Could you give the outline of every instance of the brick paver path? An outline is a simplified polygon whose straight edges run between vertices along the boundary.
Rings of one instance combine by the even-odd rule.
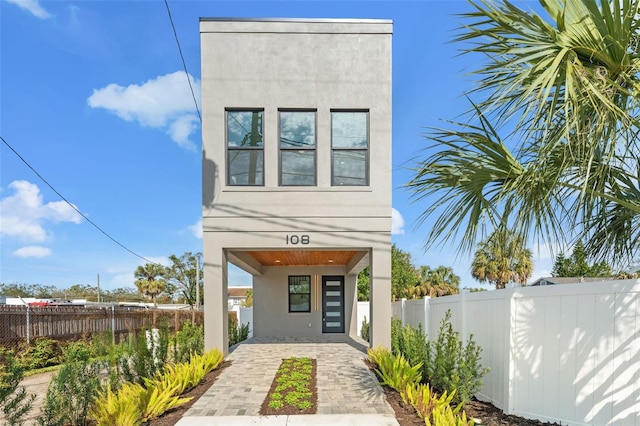
[[[368,368],[363,361],[366,356],[366,347],[363,341],[356,341],[343,335],[317,338],[252,338],[238,345],[227,358],[233,361],[232,365],[226,368],[209,390],[192,406],[184,416],[258,416],[261,405],[265,398],[282,359],[292,357],[308,357],[317,359],[318,414],[379,414],[394,415],[393,410],[388,404],[374,374]]]

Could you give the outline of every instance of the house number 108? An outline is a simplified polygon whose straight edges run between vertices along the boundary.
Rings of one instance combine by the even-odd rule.
[[[310,243],[310,239],[309,235],[286,235],[286,244],[296,245],[300,244],[304,245],[308,245]]]

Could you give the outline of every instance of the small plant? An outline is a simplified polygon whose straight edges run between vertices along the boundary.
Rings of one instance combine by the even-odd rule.
[[[23,350],[20,356],[20,361],[25,370],[32,370],[60,364],[62,352],[58,344],[55,340],[48,338],[38,338],[30,345]]]
[[[313,385],[315,383],[314,360],[307,358],[289,358],[283,360],[280,367],[277,372],[271,389],[262,407],[261,414],[281,414],[285,412],[290,415],[290,409],[298,413],[306,414],[315,412],[315,399],[314,397],[315,389]]]
[[[409,386],[420,382],[420,374],[421,364],[413,366],[401,355],[396,356],[384,348],[378,348],[374,350],[369,349],[369,359],[377,365],[376,371],[382,380],[382,383],[387,385],[399,392],[405,404],[409,403],[403,391]]]
[[[90,417],[96,421],[97,426],[111,426],[115,425],[124,426],[137,426],[142,424],[142,415],[139,402],[136,398],[138,397],[137,389],[135,384],[127,383],[120,388],[117,392],[113,392],[110,386],[105,391],[100,393],[96,399],[90,410]]]
[[[454,402],[466,404],[470,401],[472,397],[482,386],[482,377],[490,370],[481,366],[480,360],[481,348],[474,342],[472,334],[464,347],[459,337],[459,333],[453,330],[450,320],[451,314],[448,310],[441,322],[437,340],[431,343],[427,354],[426,367],[423,372],[424,380],[431,384],[432,388],[439,392],[456,392]]]
[[[5,348],[0,348],[0,407],[4,415],[6,423],[10,425],[21,425],[23,417],[28,413],[32,406],[35,396],[34,394],[27,394],[25,387],[20,385],[20,381],[23,379],[24,371],[22,367],[17,361],[10,350]]]
[[[400,320],[395,317],[392,321],[392,354],[397,355],[403,355],[411,365],[422,364],[421,373],[423,383],[429,383],[432,389],[440,393],[446,393],[455,395],[454,402],[466,404],[482,386],[482,378],[489,370],[481,366],[480,360],[481,348],[474,342],[472,334],[464,347],[458,332],[454,331],[450,322],[451,314],[448,310],[441,322],[437,340],[428,342],[421,326],[415,328],[408,326],[402,327]]]
[[[41,426],[49,426],[68,425],[77,426],[87,424],[88,414],[90,405],[99,391],[100,385],[99,375],[104,366],[102,362],[89,362],[88,352],[79,351],[75,348],[65,354],[65,362],[56,375],[54,375],[49,385],[37,423]]]
[[[200,382],[206,373],[215,369],[222,363],[223,355],[219,350],[215,349],[202,355],[193,355],[188,363],[180,363],[173,366],[168,366],[161,372],[157,372],[152,379],[143,378],[144,386],[130,382],[124,383],[120,389],[115,391],[110,387],[100,393],[95,400],[90,412],[92,417],[99,426],[113,425],[136,426],[160,416],[171,409],[188,402],[191,398],[180,398],[182,393]]]
[[[199,325],[192,325],[190,321],[186,321],[183,325],[181,330],[177,332],[173,340],[173,361],[177,363],[188,362],[191,355],[194,354],[202,354],[204,350],[204,335],[203,326]]]
[[[386,349],[382,348],[368,349],[369,360],[376,365],[376,372],[383,382],[398,392],[401,396],[404,403],[413,406],[420,417],[424,419],[426,425],[447,426],[451,425],[460,426],[473,426],[473,421],[467,421],[466,415],[462,409],[462,404],[458,404],[455,408],[451,408],[451,403],[455,396],[455,391],[449,394],[445,392],[439,396],[432,392],[428,385],[419,383],[419,373],[415,366],[409,365],[402,355],[394,355]]]
[[[169,339],[168,338],[168,330],[164,329],[151,329],[139,334],[137,338],[131,338],[129,346],[125,350],[125,355],[118,360],[118,374],[126,381],[142,384],[145,377],[148,378],[152,377],[163,368],[167,360]]]
[[[365,316],[362,323],[361,328],[361,338],[366,341],[369,342],[369,328],[370,326],[367,320],[366,316]]]
[[[229,318],[228,327],[229,345],[230,347],[234,345],[247,339],[249,334],[249,324],[245,324],[239,325],[238,321],[236,316],[230,313]]]

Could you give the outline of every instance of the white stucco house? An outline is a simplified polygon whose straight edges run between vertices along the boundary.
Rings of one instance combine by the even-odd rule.
[[[391,60],[392,22],[387,20],[311,19],[241,19],[201,18],[203,211],[205,347],[227,350],[228,263],[235,265],[251,274],[254,300],[253,336],[323,336],[331,334],[357,336],[357,273],[370,266],[370,345],[390,347],[391,289],[391,105]]]

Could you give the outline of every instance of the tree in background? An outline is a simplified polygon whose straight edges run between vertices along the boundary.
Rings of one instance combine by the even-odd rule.
[[[458,294],[459,292],[460,277],[456,275],[451,267],[441,266],[433,269],[428,266],[420,266],[419,271],[420,281],[416,289],[416,295],[419,297],[429,296],[430,297],[436,297],[448,295]]]
[[[411,254],[400,249],[394,244],[392,246],[392,263],[391,276],[392,300],[395,300],[403,298],[412,298],[416,286],[420,280],[419,275],[412,262]]]
[[[254,303],[253,295],[253,291],[252,289],[248,289],[246,295],[246,299],[242,302],[242,306],[245,307],[253,307],[253,301]]]
[[[370,301],[370,289],[369,287],[370,283],[369,270],[368,266],[358,273],[357,281],[358,301]]]
[[[497,289],[504,289],[509,282],[515,282],[524,286],[531,275],[533,268],[532,255],[530,250],[524,247],[524,238],[509,230],[500,229],[495,231],[485,240],[480,243],[472,261],[471,276],[481,282],[488,282],[495,285]]]
[[[181,295],[181,299],[186,303],[193,307],[196,303],[196,285],[200,286],[200,304],[203,300],[203,282],[202,253],[197,253],[186,252],[178,258],[175,254],[168,257],[171,262],[171,266],[166,269],[165,274],[166,281],[176,289]],[[196,272],[198,263],[200,267],[199,277],[200,281],[196,284]]]
[[[434,297],[457,293],[460,280],[450,267],[440,266],[434,269],[427,266],[416,269],[412,262],[411,254],[400,249],[393,243],[392,248],[392,301],[404,298],[418,298],[427,295]],[[368,266],[359,273],[357,281],[358,301],[370,301],[369,289],[370,285],[370,270]]]
[[[153,300],[154,308],[157,308],[157,300],[156,302],[157,295],[161,293],[166,287],[166,282],[164,278],[165,272],[165,268],[161,265],[148,263],[143,266],[138,266],[134,274],[136,279],[135,284],[139,291],[141,293],[149,297]]]
[[[588,264],[588,255],[581,240],[579,240],[574,247],[571,256],[567,259],[562,253],[556,256],[552,272],[553,277],[609,277],[613,276],[612,268],[604,261],[596,262],[592,264]]]
[[[470,101],[469,116],[458,122],[448,122],[444,128],[430,130],[426,137],[430,142],[425,160],[416,164],[414,176],[407,185],[416,200],[428,199],[429,203],[421,218],[434,223],[425,245],[450,241],[462,235],[458,250],[470,252],[484,235],[485,226],[491,229],[511,220],[519,234],[541,237],[552,246],[565,238],[585,240],[585,250],[595,259],[626,264],[640,252],[640,94],[640,0],[599,1],[595,0],[544,0],[540,2],[547,16],[523,10],[507,0],[469,0],[473,10],[461,15],[463,22],[454,41],[461,43],[463,55],[472,55],[478,65],[472,73],[477,79],[474,89],[467,95]]]
[[[18,283],[14,283],[8,284],[4,283],[0,283],[0,294],[5,296],[16,297],[26,297],[47,298],[51,298],[56,289],[54,286],[49,286],[38,284],[30,284],[30,285]]]

